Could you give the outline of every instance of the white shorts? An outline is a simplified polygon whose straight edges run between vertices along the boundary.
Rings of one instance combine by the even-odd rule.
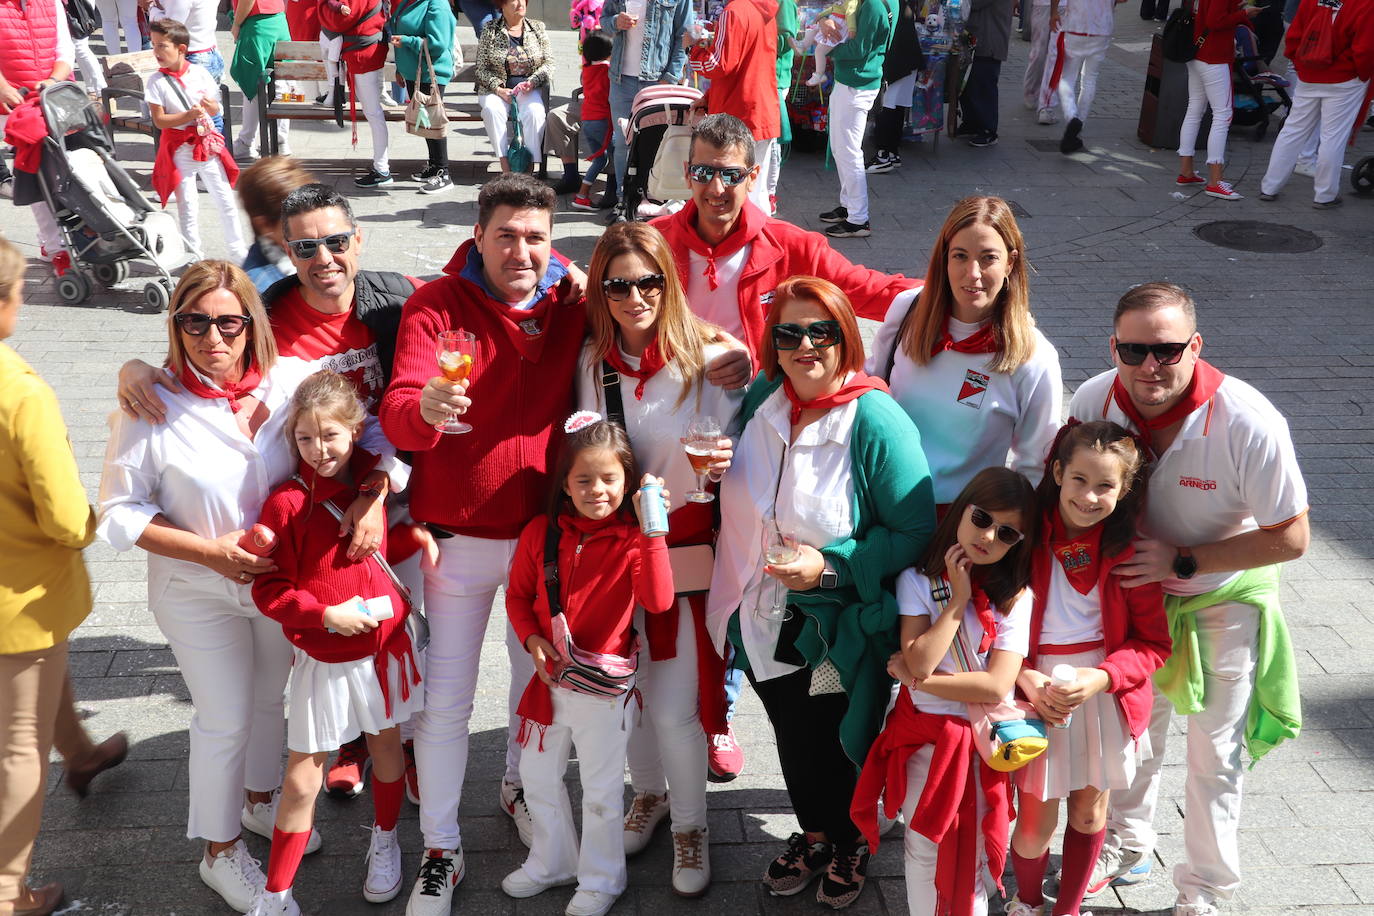
[[[291,751],[310,754],[333,751],[364,733],[376,734],[408,720],[424,708],[424,684],[409,684],[411,669],[394,658],[388,659],[387,674],[392,715],[386,715],[386,705],[373,658],[334,663],[319,661],[296,647],[288,691],[287,747]],[[414,652],[416,667],[423,678],[423,652]]]

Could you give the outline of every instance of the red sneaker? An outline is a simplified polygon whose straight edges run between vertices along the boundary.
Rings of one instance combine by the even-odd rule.
[[[405,775],[405,793],[408,800],[417,807],[420,803],[420,796],[417,771],[414,752],[414,741],[407,741],[402,744],[406,762]]]
[[[339,797],[351,798],[361,794],[365,786],[367,771],[371,765],[370,755],[364,738],[360,736],[339,749],[338,753],[326,776],[326,788],[329,794]]]
[[[728,782],[739,776],[742,771],[744,763],[744,753],[734,736],[732,727],[728,725],[726,732],[709,736],[708,753],[708,774],[711,782]]]
[[[56,252],[52,257],[51,263],[55,276],[60,277],[64,275],[72,266],[70,255],[64,250]]]
[[[1238,200],[1243,199],[1243,196],[1235,191],[1230,183],[1225,181],[1223,181],[1213,184],[1208,184],[1204,189],[1205,195],[1224,200]]]
[[[1189,185],[1201,183],[1205,183],[1206,179],[1194,172],[1192,175],[1185,175],[1181,174],[1176,177],[1176,184],[1181,185]]]

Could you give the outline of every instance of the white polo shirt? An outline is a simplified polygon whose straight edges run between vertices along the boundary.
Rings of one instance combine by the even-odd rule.
[[[1183,422],[1176,439],[1156,463],[1149,483],[1144,532],[1173,545],[1188,546],[1217,542],[1255,529],[1279,527],[1308,511],[1308,497],[1286,420],[1263,395],[1251,386],[1231,376],[1225,377],[1213,398],[1189,415]],[[1134,430],[1134,426],[1111,398],[1112,384],[1117,374],[1114,368],[1083,383],[1070,402],[1070,416],[1083,421],[1107,419]],[[1168,595],[1190,596],[1212,591],[1233,579],[1239,572],[1199,574],[1190,580],[1166,579],[1162,586]]]
[[[1114,31],[1114,11],[1116,4],[1113,0],[1068,0],[1067,9],[1062,2],[1060,8],[1060,29],[1066,33],[1093,36],[1111,36]]]

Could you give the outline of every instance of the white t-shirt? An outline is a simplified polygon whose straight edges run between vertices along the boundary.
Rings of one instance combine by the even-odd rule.
[[[754,349],[759,342],[750,342],[740,313],[739,280],[752,248],[752,241],[729,256],[716,259],[717,288],[712,290],[705,274],[708,259],[695,252],[688,252],[688,279],[686,293],[689,307],[695,315],[722,328],[737,339]]]
[[[1187,546],[1214,543],[1254,529],[1279,527],[1308,511],[1307,493],[1286,420],[1263,395],[1247,383],[1227,375],[1212,399],[1185,418],[1173,443],[1157,462],[1151,476],[1143,530],[1172,545]],[[1070,403],[1070,415],[1082,421],[1109,419],[1131,429],[1135,428],[1111,398],[1112,383],[1116,376],[1115,368],[1086,381],[1078,390]],[[1210,592],[1236,577],[1238,571],[1197,575],[1188,580],[1166,579],[1162,585],[1167,594],[1189,596]]]
[[[1095,36],[1111,36],[1114,31],[1114,18],[1115,0],[1068,0],[1067,9],[1061,1],[1060,12],[1060,27],[1063,32]]]
[[[1030,589],[1026,589],[1005,616],[997,615],[997,632],[993,639],[988,653],[978,654],[977,649],[984,635],[984,630],[972,608],[967,609],[960,624],[961,631],[970,649],[985,667],[992,648],[1013,653],[1024,658],[1029,649],[1029,631],[1033,599]],[[930,578],[909,567],[898,576],[896,587],[896,596],[901,616],[923,616],[935,621],[943,611],[932,598]],[[944,699],[908,686],[907,690],[916,709],[928,713],[968,717],[966,703]],[[959,669],[952,654],[947,652],[935,669],[942,673],[958,673]]]
[[[215,32],[217,5],[213,0],[156,0],[154,8],[162,14],[152,18],[168,18],[182,22],[187,28],[189,35],[188,53],[195,53],[217,48]]]
[[[646,17],[641,17],[634,27],[622,33],[623,46],[622,65],[621,72],[624,76],[637,78],[641,77],[641,70],[646,27]],[[645,79],[656,79],[658,74],[653,74]]]
[[[147,80],[145,99],[148,103],[160,105],[165,114],[174,114],[186,112],[190,108],[183,104],[173,85],[175,78],[156,70]],[[208,71],[198,64],[190,63],[187,72],[180,77],[181,86],[188,100],[194,105],[207,98],[218,101],[220,91]]]
[[[1038,645],[1064,646],[1096,641],[1104,639],[1099,588],[1095,585],[1086,596],[1073,587],[1057,558],[1051,558],[1053,568],[1045,612],[1042,620]]]

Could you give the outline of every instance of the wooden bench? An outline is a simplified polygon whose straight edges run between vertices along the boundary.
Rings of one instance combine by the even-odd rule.
[[[273,64],[264,75],[257,97],[260,121],[263,125],[262,156],[277,154],[280,148],[277,121],[284,120],[335,121],[333,105],[316,103],[312,98],[302,101],[284,101],[278,97],[277,83],[296,80],[327,82],[327,72],[318,42],[304,41],[278,41],[274,49]],[[445,99],[448,120],[456,122],[480,122],[481,116],[475,101],[459,101],[450,94]],[[475,77],[475,66],[463,62],[466,57],[476,54],[473,45],[456,49],[455,71],[449,87],[461,80],[473,81]],[[394,48],[390,48],[382,71],[383,85],[390,86],[395,80]],[[386,121],[404,121],[405,105],[382,105]],[[362,111],[357,112],[358,121],[363,121]]]
[[[101,99],[112,132],[118,128],[151,136],[156,146],[160,132],[146,112],[144,102],[146,80],[160,68],[152,50],[102,56],[101,62],[107,87],[101,91]],[[221,113],[224,119],[224,135],[227,143],[232,140],[232,121],[228,87],[220,83]]]

